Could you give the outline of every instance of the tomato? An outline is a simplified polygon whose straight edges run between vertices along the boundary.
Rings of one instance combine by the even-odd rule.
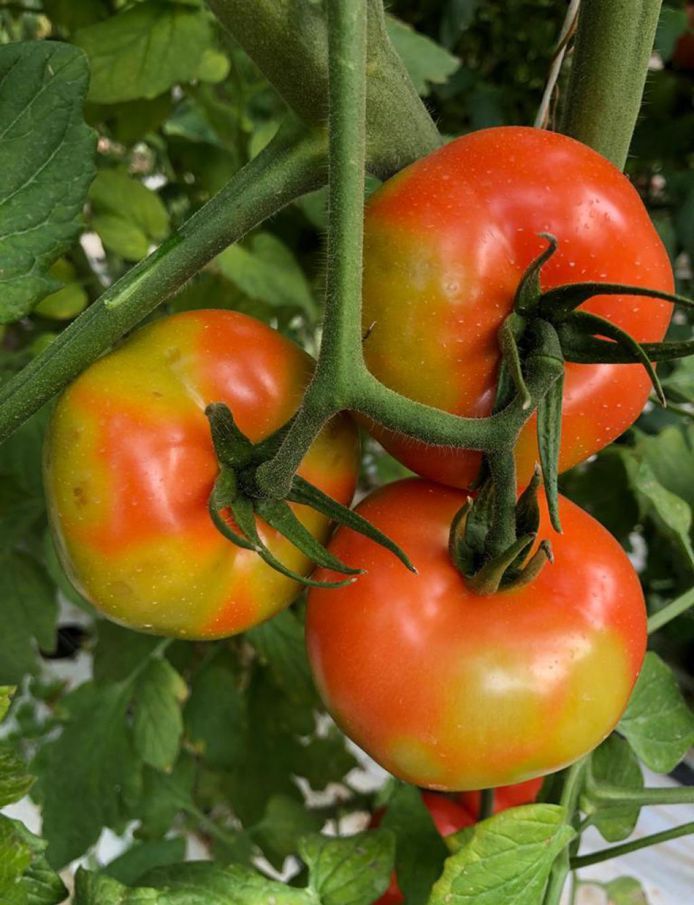
[[[641,666],[646,646],[646,610],[638,578],[621,546],[597,521],[566,499],[559,498],[564,534],[552,533],[545,502],[541,502],[540,538],[552,538],[555,559],[529,585],[482,597],[471,591],[448,557],[447,542],[450,522],[467,497],[464,492],[414,478],[390,484],[367,497],[358,510],[410,554],[419,574],[410,573],[391,554],[350,530],[337,530],[329,549],[349,564],[358,564],[367,570],[353,585],[332,591],[313,589],[309,592],[306,629],[308,654],[321,697],[341,728],[382,766],[406,782],[433,789],[462,791],[523,782],[567,766],[599,744],[615,726],[624,709]]]
[[[523,127],[501,127],[476,132],[449,143],[396,175],[370,197],[365,218],[364,329],[369,331],[363,347],[369,369],[386,385],[415,400],[467,417],[487,416],[493,408],[499,359],[497,332],[511,309],[516,288],[526,267],[547,245],[538,233],[555,234],[560,246],[541,271],[543,288],[583,281],[613,282],[673,291],[673,276],[668,256],[635,189],[613,165],[586,146],[559,134]],[[560,469],[565,470],[610,443],[638,418],[651,389],[650,380],[641,366],[567,364]],[[469,487],[479,469],[480,453],[429,446],[373,425],[372,432],[397,459],[419,474],[452,486]],[[664,336],[671,316],[671,303],[650,298],[605,296],[593,299],[583,307],[612,321],[640,341],[658,341]],[[522,433],[517,451],[520,484],[527,484],[537,457],[534,418]]]
[[[462,793],[458,802],[438,793],[423,791],[422,799],[427,808],[438,831],[443,838],[475,824],[480,806],[480,792]],[[498,788],[495,793],[494,814],[511,807],[534,802],[542,783],[542,778],[517,785]],[[405,901],[394,872],[389,888],[375,905],[400,905]],[[379,826],[381,818],[380,814],[377,819],[372,820],[371,826]]]
[[[514,785],[498,787],[495,791],[493,813],[499,813],[509,808],[532,803],[536,800],[543,783],[543,777],[539,777]],[[469,791],[461,794],[458,799],[470,813],[476,817],[480,814],[481,802],[481,791]]]
[[[267,326],[238,312],[209,310],[189,312],[162,319],[140,330],[120,347],[91,366],[68,389],[57,404],[47,438],[45,480],[50,514],[59,553],[73,582],[104,615],[127,626],[160,634],[199,639],[223,637],[246,629],[274,615],[296,597],[299,585],[266,566],[254,552],[236,547],[219,533],[208,516],[207,503],[218,469],[204,407],[211,402],[225,402],[242,430],[252,441],[262,440],[281,426],[295,413],[314,365],[306,352]],[[357,436],[350,420],[342,416],[325,427],[302,463],[300,474],[334,498],[347,505],[352,498],[358,466]],[[311,563],[282,537],[262,524],[258,527],[269,548],[290,568],[308,574]],[[324,516],[303,507],[295,507],[302,521],[321,542],[328,538],[329,524]]]

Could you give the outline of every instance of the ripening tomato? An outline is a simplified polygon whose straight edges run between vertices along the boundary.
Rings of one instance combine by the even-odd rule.
[[[552,539],[555,561],[527,586],[482,597],[471,591],[449,558],[447,547],[449,525],[466,498],[464,492],[415,479],[392,483],[368,496],[358,511],[411,555],[419,574],[413,574],[382,548],[348,530],[340,528],[329,545],[334,554],[367,570],[353,585],[333,591],[310,590],[307,617],[307,647],[317,685],[325,703],[342,729],[380,764],[404,781],[428,788],[463,791],[517,783],[561,769],[598,745],[615,726],[625,707],[642,663],[646,644],[646,612],[639,579],[620,545],[599,523],[568,500],[560,498],[561,536],[552,532],[546,506],[542,501],[539,537]]]
[[[445,837],[477,823],[480,806],[480,792],[470,792],[461,794],[456,801],[439,793],[423,791],[422,798],[440,835]],[[497,788],[494,799],[494,813],[498,813],[511,807],[534,802],[543,782],[542,778],[536,778],[525,783]],[[405,900],[399,887],[396,874],[394,872],[389,887],[382,897],[378,899],[375,905],[402,905]],[[378,819],[372,819],[371,826],[380,825],[382,815],[373,815]]]
[[[523,127],[501,127],[477,132],[453,141],[400,172],[369,199],[365,222],[363,328],[370,330],[363,347],[369,369],[388,386],[413,399],[467,417],[487,416],[493,408],[499,359],[497,332],[511,309],[516,289],[526,267],[547,245],[538,233],[552,233],[558,240],[558,250],[542,269],[542,288],[585,281],[623,283],[672,292],[673,278],[669,258],[634,187],[612,164],[591,149],[561,134]],[[560,467],[563,471],[610,443],[638,418],[650,391],[650,381],[641,365],[567,365]],[[480,453],[429,446],[373,425],[369,430],[402,462],[420,475],[454,486],[469,487],[479,468]],[[592,299],[584,308],[617,324],[640,342],[663,339],[671,316],[671,303],[651,298],[603,296]],[[520,484],[527,484],[537,457],[534,418],[522,433],[517,450]]]
[[[445,837],[473,825],[476,821],[467,808],[447,796],[432,792],[422,791],[422,800],[430,814],[435,827],[441,836]],[[402,905],[405,900],[398,883],[396,873],[393,872],[389,888],[377,901],[374,905]],[[384,811],[380,811],[373,814],[370,826],[375,827],[380,825]]]
[[[532,803],[536,800],[543,783],[543,777],[538,777],[515,785],[498,787],[495,791],[493,813],[499,813],[510,808]],[[461,793],[458,797],[461,804],[475,817],[479,816],[481,805],[481,791],[469,791]]]
[[[217,532],[206,506],[218,469],[204,407],[214,401],[228,404],[241,430],[254,442],[266,438],[295,413],[314,365],[308,355],[280,334],[250,317],[230,311],[208,310],[177,314],[144,327],[115,351],[93,364],[70,386],[58,402],[47,437],[45,479],[50,514],[59,553],[75,585],[105,616],[131,627],[159,634],[201,639],[221,637],[242,631],[272,616],[291,602],[299,590],[297,583],[269,568],[254,552],[237,547]],[[300,474],[345,505],[352,499],[358,466],[357,436],[351,420],[340,416],[324,429],[302,463]],[[275,555],[295,571],[310,572],[310,563],[285,539],[260,522],[259,531]],[[295,512],[318,539],[326,540],[330,529],[326,517],[298,505]]]

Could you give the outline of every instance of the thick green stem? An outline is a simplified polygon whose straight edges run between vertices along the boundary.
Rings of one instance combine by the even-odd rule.
[[[694,588],[682,595],[651,616],[648,621],[648,633],[652,634],[683,613],[694,606]]]
[[[515,438],[509,438],[507,446],[488,452],[487,459],[494,489],[492,519],[486,545],[488,556],[494,557],[505,552],[516,541],[515,516],[517,486],[514,450]]]
[[[585,758],[575,764],[567,771],[565,779],[560,803],[566,811],[567,822],[573,822],[584,773],[587,763]],[[551,873],[544,900],[543,905],[559,905],[566,880],[571,868],[568,847],[556,859]]]
[[[600,783],[589,783],[587,789],[587,797],[595,804],[634,805],[645,806],[652,805],[683,804],[694,804],[694,787],[674,787],[637,789],[631,790]]]
[[[0,390],[0,441],[6,438],[30,416],[179,288],[223,249],[294,199],[324,183],[325,135],[319,130],[298,132],[295,125],[285,128],[266,149],[238,173],[223,190],[187,221],[180,230],[151,255],[134,267],[60,334],[48,349]]]
[[[364,368],[361,347],[361,303],[364,179],[365,175],[366,29],[366,0],[330,0],[328,8],[329,63],[330,67],[329,176],[328,268],[324,336],[314,378],[307,390],[301,407],[276,455],[257,470],[256,483],[261,492],[281,498],[287,495],[293,477],[305,453],[328,418],[337,411],[348,408],[352,373]]]
[[[325,19],[319,4],[304,0],[208,0],[210,6],[224,27],[246,51],[294,111],[308,123],[323,123],[328,116],[328,36]],[[365,0],[368,10],[368,71],[367,124],[369,169],[383,179],[439,146],[441,139],[435,125],[418,96],[403,64],[388,38],[382,0]]]
[[[662,0],[582,0],[575,48],[562,127],[563,132],[592,147],[622,169],[625,163],[642,100],[646,77]]]
[[[574,857],[570,862],[571,869],[575,870],[586,867],[618,857],[664,842],[676,839],[687,835],[694,834],[694,821],[681,826],[627,842],[622,844],[587,855]]]

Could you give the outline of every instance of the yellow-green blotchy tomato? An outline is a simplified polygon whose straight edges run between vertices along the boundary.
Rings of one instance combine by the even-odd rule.
[[[297,596],[299,585],[268,567],[255,552],[237,547],[221,535],[212,522],[206,506],[219,469],[204,408],[214,402],[227,403],[240,429],[255,443],[272,434],[294,415],[313,369],[313,361],[299,347],[255,319],[230,311],[205,310],[185,313],[162,319],[138,331],[124,344],[92,365],[69,387],[57,404],[46,441],[45,482],[51,521],[59,554],[75,586],[108,618],[128,626],[157,634],[200,639],[223,637],[251,628],[286,607]],[[348,417],[338,417],[325,427],[302,462],[300,474],[339,502],[349,505],[354,491],[359,460],[356,430]],[[259,532],[272,551],[290,568],[308,575],[312,564],[284,538],[259,520]],[[324,516],[297,504],[294,511],[319,541],[326,541],[331,526]]]

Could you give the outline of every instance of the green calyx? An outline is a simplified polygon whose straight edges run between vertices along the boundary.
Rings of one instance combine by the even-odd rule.
[[[496,491],[493,480],[486,480],[474,501],[467,501],[453,520],[449,536],[449,554],[456,568],[463,574],[469,587],[480,595],[489,595],[501,590],[520,587],[531,582],[535,578],[546,563],[553,561],[550,543],[543,540],[533,553],[532,548],[537,538],[540,518],[537,495],[540,484],[540,471],[536,470],[531,483],[517,501],[514,513],[514,539],[501,551],[490,557],[488,552],[490,532],[493,524],[494,498]]]
[[[225,538],[235,545],[255,552],[267,565],[289,578],[307,586],[335,588],[350,584],[363,570],[348,566],[332,554],[314,537],[297,517],[289,503],[299,503],[314,509],[333,521],[360,533],[383,546],[399,558],[409,570],[415,571],[406,554],[392,541],[357,513],[344,506],[298,475],[294,477],[287,499],[268,498],[259,492],[255,478],[257,468],[275,452],[288,426],[283,428],[259,444],[253,444],[239,429],[229,408],[224,403],[213,403],[206,408],[214,447],[220,469],[208,502],[208,511],[215,526]],[[349,577],[336,581],[316,581],[290,569],[275,556],[263,539],[257,525],[257,517],[286,538],[309,559],[317,565]]]
[[[694,354],[694,341],[640,343],[612,322],[579,308],[597,295],[642,296],[661,299],[693,309],[694,302],[682,296],[652,289],[619,284],[589,282],[565,285],[542,291],[541,270],[557,249],[556,237],[541,233],[548,245],[527,268],[518,286],[511,314],[505,319],[499,334],[501,361],[494,412],[501,413],[514,400],[520,400],[528,419],[536,407],[540,466],[532,482],[515,505],[515,471],[511,448],[487,452],[480,490],[474,501],[468,502],[455,519],[450,536],[450,553],[453,561],[476,593],[488,594],[531,581],[552,555],[548,544],[542,542],[532,557],[527,556],[538,534],[537,493],[541,475],[551,522],[556,531],[561,531],[558,501],[558,470],[565,363],[634,363],[645,367],[661,404],[667,404],[652,362]],[[532,375],[541,372],[547,375],[542,393],[533,397],[527,386]]]

